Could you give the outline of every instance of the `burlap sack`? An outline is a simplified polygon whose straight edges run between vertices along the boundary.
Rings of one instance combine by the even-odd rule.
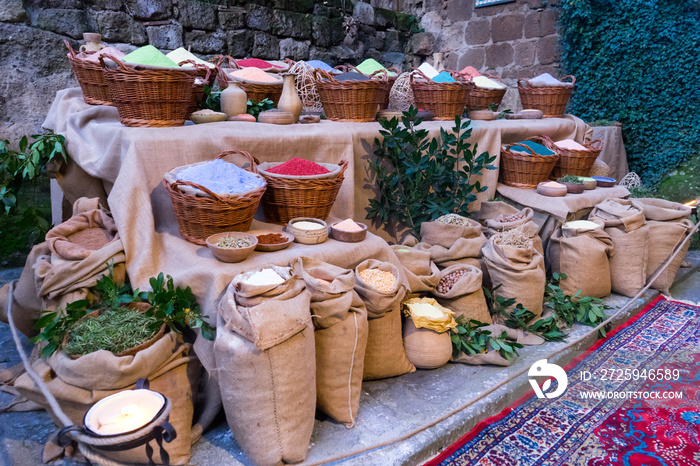
[[[451,310],[455,313],[455,317],[463,316],[484,323],[491,324],[492,320],[488,308],[482,288],[482,271],[476,267],[468,265],[454,265],[445,269],[440,272],[440,281],[444,277],[452,273],[463,269],[469,273],[462,276],[446,293],[442,293],[436,289],[432,291],[438,302],[443,306]]]
[[[542,312],[546,276],[542,265],[543,257],[534,247],[526,248],[517,248],[513,246],[501,245],[501,234],[499,233],[491,237],[483,248],[484,263],[489,273],[493,286],[498,288],[494,293],[507,299],[512,298],[529,310],[538,318]]]
[[[354,272],[320,261],[306,257],[299,257],[290,262],[295,275],[302,277],[311,296],[311,312],[315,328],[316,384],[317,407],[334,419],[350,427],[354,426],[359,405],[368,329],[367,318],[367,311],[361,299],[354,290],[355,280]]]
[[[147,378],[150,382],[150,389],[161,393],[172,401],[172,410],[168,421],[177,431],[177,438],[164,446],[170,457],[171,464],[181,465],[189,463],[191,442],[191,431],[193,416],[193,395],[199,381],[188,377],[188,367],[196,363],[196,358],[190,354],[191,345],[182,343],[182,336],[170,331],[152,345],[133,356],[118,357],[108,351],[101,350],[82,356],[78,359],[72,359],[62,352],[57,352],[47,360],[39,359],[33,364],[33,368],[46,384],[67,416],[79,426],[87,410],[98,401],[121,390],[133,389],[139,378]],[[15,387],[20,394],[44,407],[52,414],[47,402],[31,378],[25,373],[16,380]],[[125,463],[148,463],[145,445],[127,451],[103,453],[109,457]],[[153,441],[154,461],[161,463],[159,450]],[[59,425],[58,419],[53,419]]]
[[[439,280],[439,269],[431,260],[429,252],[421,251],[405,245],[394,245],[391,246],[402,265],[408,281],[408,291],[410,296],[428,293],[433,291]]]
[[[532,238],[534,246],[540,254],[544,255],[542,241],[539,235],[539,226],[533,221],[534,215],[534,211],[528,207],[520,210],[504,202],[498,201],[491,201],[482,203],[478,216],[479,221],[484,225],[484,232],[486,237],[489,238],[495,234],[522,226],[527,234]],[[501,219],[514,214],[524,217],[522,219],[508,222]]]
[[[594,230],[557,229],[551,237],[548,246],[547,257],[553,272],[566,274],[567,278],[561,281],[559,286],[565,293],[573,296],[577,291],[581,290],[579,297],[587,296],[601,298],[608,296],[611,291],[611,282],[609,258],[613,255],[614,251],[612,238],[603,230],[602,226]]]
[[[314,335],[310,312],[310,296],[301,277],[290,275],[288,268],[272,267],[287,280],[279,285],[255,286],[242,283],[253,271],[235,277],[220,302],[214,353],[224,409],[228,423],[237,442],[256,465],[277,465],[282,462],[291,463],[303,461],[306,457],[314,423],[316,396]]]
[[[595,207],[589,216],[589,220],[603,222],[605,226],[605,232],[611,237],[615,253],[609,260],[610,264],[611,286],[612,291],[629,297],[633,296],[646,285],[649,242],[649,228],[646,224],[644,213],[629,200],[617,199],[608,199]]]
[[[649,241],[650,247],[648,252],[647,275],[647,281],[651,278],[676,249],[685,238],[693,227],[692,223],[689,219],[691,212],[690,208],[679,203],[659,199],[647,198],[633,200],[634,205],[642,209],[646,218],[649,229]],[[651,287],[664,293],[669,294],[677,272],[688,251],[690,243],[688,242],[660,276],[652,283]]]
[[[415,367],[410,363],[406,357],[402,336],[402,320],[400,306],[406,294],[405,286],[397,279],[397,284],[394,290],[388,293],[381,292],[363,281],[360,277],[360,271],[370,268],[377,268],[390,272],[399,278],[399,271],[393,264],[372,259],[368,259],[357,266],[356,271],[355,290],[364,302],[368,313],[368,337],[364,363],[363,380],[373,380],[396,376],[415,371]]]
[[[464,226],[445,224],[438,222],[424,222],[421,226],[421,242],[414,245],[415,249],[429,253],[432,261],[441,268],[460,263],[465,263],[478,266],[478,259],[482,247],[486,241],[486,238],[481,230],[481,225],[473,219],[467,219],[470,225]]]
[[[450,335],[451,331],[443,332],[437,332],[433,330],[425,328],[417,328],[410,317],[404,320],[403,327],[403,339],[407,358],[416,368],[423,369],[433,369],[441,367],[449,361],[452,353],[452,345]]]
[[[52,228],[46,235],[46,240],[53,254],[60,258],[67,260],[82,260],[87,258],[95,251],[103,248],[109,243],[118,239],[118,234],[115,222],[110,216],[101,210],[97,209],[75,215],[65,222]]]

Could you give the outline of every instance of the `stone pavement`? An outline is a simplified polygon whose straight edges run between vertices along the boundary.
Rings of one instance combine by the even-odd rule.
[[[387,380],[364,383],[357,426],[350,430],[327,419],[317,420],[307,463],[325,462],[332,457],[396,438],[439,418],[444,414],[468,403],[472,404],[443,421],[401,442],[338,462],[344,465],[407,465],[421,464],[455,441],[484,418],[498,413],[530,389],[526,376],[522,374],[535,361],[544,358],[564,366],[597,340],[589,327],[577,325],[565,342],[551,342],[538,347],[525,347],[512,367],[507,368],[451,364],[436,370],[422,371]],[[55,428],[48,415],[43,412],[9,413],[0,415],[0,463],[22,466],[39,464],[43,442]],[[193,447],[192,465],[247,465],[251,464],[237,445],[222,415],[214,427]],[[688,259],[694,266],[690,269],[681,269],[672,292],[674,298],[700,302],[700,251],[689,253]],[[0,361],[9,366],[19,361],[7,325],[0,325]],[[637,313],[659,293],[649,292],[622,315],[615,315],[613,326],[618,325]],[[613,295],[606,300],[614,308],[607,312],[612,315],[627,302],[627,298]],[[77,465],[71,460],[59,460],[54,465]],[[0,393],[0,405],[8,404],[9,396]]]

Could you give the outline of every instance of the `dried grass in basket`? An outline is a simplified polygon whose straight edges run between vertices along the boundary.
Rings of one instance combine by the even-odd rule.
[[[68,51],[68,59],[83,93],[83,98],[86,103],[92,105],[104,105],[113,106],[110,96],[107,82],[106,82],[102,67],[99,63],[91,62],[78,58],[78,55],[67,40],[63,39]],[[95,52],[81,52],[87,55],[97,53]]]
[[[325,221],[329,215],[340,188],[344,180],[344,173],[349,163],[344,160],[339,163],[340,169],[334,177],[305,179],[267,176],[263,173],[261,174],[267,183],[267,189],[262,199],[262,207],[267,223],[286,224],[293,218],[304,217],[318,218]]]
[[[466,102],[466,106],[468,110],[478,110],[491,109],[491,106],[495,104],[494,110],[497,109],[505,95],[507,90],[505,87],[502,89],[488,89],[475,86],[470,89]],[[502,83],[502,79],[498,76],[492,75],[488,75],[485,77]]]
[[[575,77],[571,76],[566,76],[560,80],[571,78],[571,86],[533,86],[528,79],[519,79],[517,85],[523,109],[537,109],[542,111],[545,118],[553,118],[560,117],[564,115],[567,104],[575,86]]]
[[[246,93],[248,100],[253,100],[260,102],[266,98],[271,100],[276,107],[283,91],[283,82],[273,83],[254,83],[240,80],[236,81],[239,85]],[[225,69],[242,69],[233,57],[226,55],[221,55],[214,58],[212,61],[217,67],[217,80],[221,90],[226,89],[231,79],[226,73]]]
[[[121,123],[126,126],[139,127],[156,127],[179,126],[183,125],[188,116],[188,110],[191,100],[197,69],[179,69],[137,70],[127,67],[124,63],[109,55],[105,54],[99,58],[110,92],[111,98],[118,110]],[[105,58],[115,62],[117,67],[113,69],[108,68]]]
[[[552,149],[556,155],[545,156],[537,154],[527,145],[520,143],[515,143],[502,146],[501,153],[500,175],[501,181],[504,185],[520,188],[531,189],[536,188],[539,183],[547,181],[559,157],[558,149]],[[532,136],[525,141],[532,141],[543,145],[549,148],[555,145],[547,136]],[[525,148],[530,153],[517,152],[509,149],[514,146]]]
[[[456,81],[451,83],[440,83],[430,80],[421,70],[414,68],[411,72],[410,76],[411,86],[413,91],[415,103],[418,108],[432,111],[435,120],[452,120],[458,115],[462,115],[464,111],[466,101],[473,84],[470,80],[466,80],[462,75],[452,71],[448,71]]]
[[[316,87],[320,96],[326,117],[330,120],[352,122],[373,122],[385,96],[387,82],[387,73],[382,70],[376,72],[371,75],[369,80],[350,80],[338,81],[329,73],[320,69],[315,69],[314,74],[316,81]]]
[[[603,142],[600,140],[595,140],[588,144],[584,144],[585,150],[568,149],[557,147],[559,154],[559,158],[550,176],[551,179],[557,179],[566,175],[571,175],[588,177],[592,167],[603,148]]]
[[[200,185],[191,182],[178,180],[172,183],[164,179],[163,184],[169,194],[177,220],[180,233],[183,238],[190,242],[201,245],[206,245],[206,238],[217,233],[233,231],[248,231],[266,187],[265,185],[255,191],[239,196],[220,196]],[[250,163],[250,172],[257,174],[257,165],[250,153],[238,150],[230,150],[220,154],[214,159],[221,159],[228,155],[239,154],[245,157]],[[178,187],[185,186],[204,191],[208,196],[200,196],[184,192]]]

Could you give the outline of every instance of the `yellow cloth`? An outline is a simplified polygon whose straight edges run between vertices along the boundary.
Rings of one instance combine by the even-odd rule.
[[[456,327],[456,323],[454,317],[454,312],[442,306],[434,298],[413,298],[403,302],[405,312],[412,320],[416,328],[426,328],[441,333],[448,331]]]

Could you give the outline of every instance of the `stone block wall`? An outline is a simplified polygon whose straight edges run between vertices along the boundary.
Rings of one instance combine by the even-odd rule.
[[[150,44],[166,52],[182,46],[205,58],[218,54],[226,54],[236,57],[252,56],[267,59],[291,58],[297,60],[321,59],[333,65],[341,62],[358,63],[366,57],[372,57],[387,65],[402,67],[416,60],[411,51],[411,29],[416,27],[415,18],[395,10],[391,1],[314,0],[33,0],[0,0],[0,108],[0,139],[16,140],[22,135],[38,132],[57,90],[77,85],[66,57],[65,38],[76,48],[84,32],[97,32],[103,35],[103,41],[127,53],[139,46]]]

